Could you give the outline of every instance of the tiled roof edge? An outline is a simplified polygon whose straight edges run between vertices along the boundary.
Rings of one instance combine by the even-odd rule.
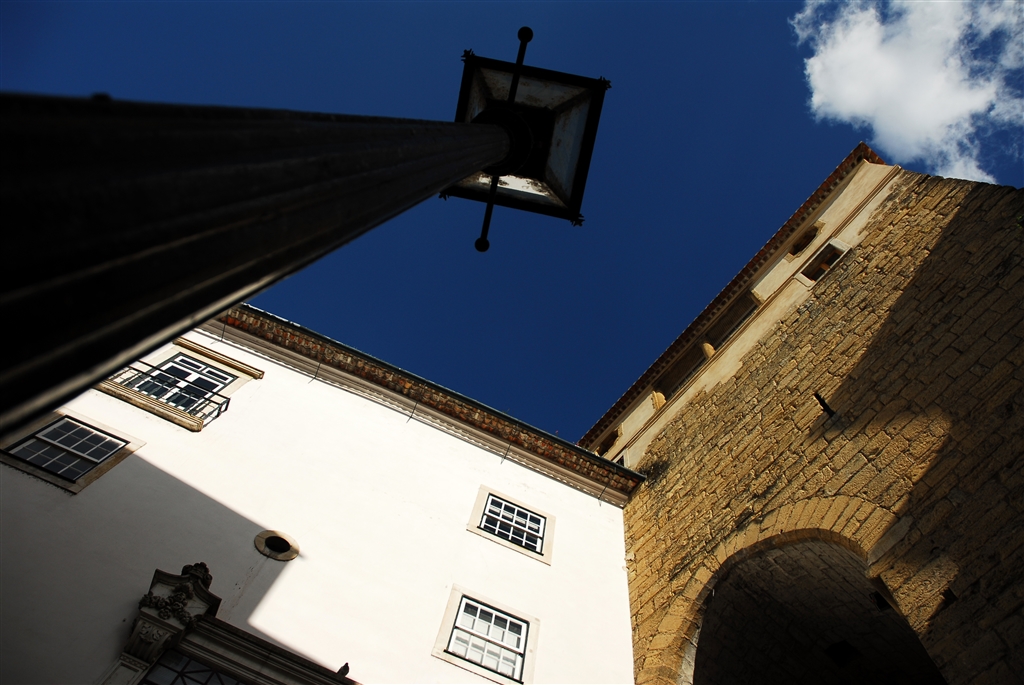
[[[651,385],[668,367],[696,333],[724,306],[742,289],[746,287],[757,272],[815,209],[826,199],[841,181],[863,161],[878,164],[886,164],[866,143],[860,142],[853,150],[741,270],[640,377],[587,432],[577,443],[582,446],[592,445],[621,415],[633,402],[645,388]]]
[[[526,450],[546,461],[569,470],[627,496],[645,479],[643,475],[600,457],[577,445],[533,427],[479,402],[373,357],[323,335],[247,304],[241,304],[226,311],[217,318],[218,322],[305,357],[320,364],[329,366],[405,396],[439,412]]]

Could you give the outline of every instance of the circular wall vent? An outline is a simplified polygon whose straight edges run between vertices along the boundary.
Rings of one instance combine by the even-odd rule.
[[[260,553],[275,560],[288,561],[297,557],[299,553],[299,547],[296,541],[285,533],[273,530],[266,530],[259,533],[254,540],[255,546]]]

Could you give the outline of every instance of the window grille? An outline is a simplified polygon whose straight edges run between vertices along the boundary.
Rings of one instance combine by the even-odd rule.
[[[148,671],[140,685],[242,685],[238,680],[188,657],[174,650],[168,650],[163,654],[158,662]]]
[[[528,634],[528,622],[496,610],[475,600],[462,596],[457,618],[446,651],[454,655],[517,681],[521,682]]]
[[[128,443],[65,416],[9,450],[14,456],[73,482],[124,447]]]
[[[183,354],[178,354],[158,367],[154,367],[141,361],[135,362],[112,376],[111,381],[144,394],[160,402],[181,410],[190,415],[202,418],[204,422],[212,420],[227,410],[230,399],[218,393],[238,378],[220,369]]]
[[[539,554],[542,552],[546,518],[511,503],[489,493],[479,527],[483,530]]]

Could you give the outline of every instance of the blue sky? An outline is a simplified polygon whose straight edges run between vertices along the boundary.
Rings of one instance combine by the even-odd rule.
[[[529,24],[536,33],[525,60],[535,66],[611,79],[584,201],[585,225],[496,208],[488,253],[474,252],[484,206],[466,200],[429,200],[258,296],[253,303],[570,440],[580,437],[689,323],[861,139],[884,158],[913,170],[1024,186],[1021,41],[1024,7],[1021,2],[888,4],[796,2],[287,2],[10,2],[0,1],[0,89],[81,96],[103,91],[118,99],[262,107],[446,120],[454,116],[464,48],[497,59],[515,60],[518,27]]]

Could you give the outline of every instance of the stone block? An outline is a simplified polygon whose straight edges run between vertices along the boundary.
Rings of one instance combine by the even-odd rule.
[[[1024,266],[1020,265],[1021,237],[1009,215],[1024,205],[1022,192],[901,172],[891,193],[865,225],[863,242],[811,290],[811,295],[754,345],[733,377],[694,396],[649,447],[642,464],[663,460],[673,465],[655,486],[643,485],[625,509],[629,547],[637,556],[631,591],[638,674],[644,682],[676,682],[680,645],[657,631],[684,632],[683,616],[667,619],[660,611],[683,583],[675,601],[694,600],[722,563],[761,539],[793,544],[809,529],[834,530],[844,544],[866,550],[888,533],[896,511],[915,523],[875,567],[929,646],[946,645],[933,654],[956,682],[1004,677],[1006,658],[985,641],[993,633],[1001,643],[1020,643],[1019,603],[1010,602],[1005,568],[1019,548],[1024,512],[1024,402],[1019,394],[1024,383]],[[836,420],[824,420],[811,392],[821,392],[840,412]],[[948,581],[962,599],[941,612],[941,583]],[[961,569],[947,578],[935,572],[935,554]],[[672,564],[660,558],[696,560],[671,581]],[[976,580],[980,589],[973,600],[966,594]],[[979,223],[982,209],[998,219]]]

